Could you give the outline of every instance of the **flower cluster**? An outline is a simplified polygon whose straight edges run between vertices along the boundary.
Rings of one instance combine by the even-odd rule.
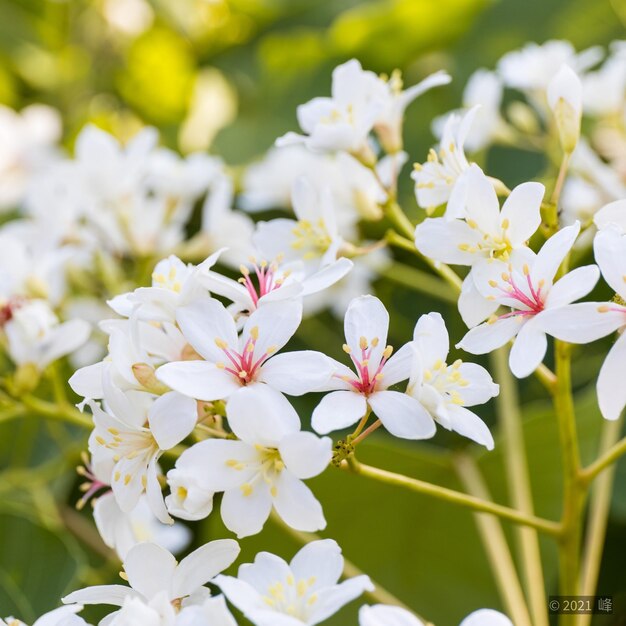
[[[334,466],[354,469],[356,447],[378,428],[407,441],[432,439],[440,426],[492,451],[495,437],[474,409],[498,395],[499,386],[483,366],[450,355],[450,337],[444,318],[437,311],[414,317],[412,335],[395,347],[388,342],[391,316],[370,283],[391,259],[387,244],[398,244],[427,263],[444,286],[458,288],[458,310],[467,330],[455,347],[479,356],[511,344],[508,366],[518,379],[543,369],[550,342],[587,343],[617,332],[621,335],[607,355],[596,383],[600,410],[608,420],[617,420],[626,404],[626,389],[618,383],[626,358],[626,162],[626,57],[624,44],[614,44],[607,60],[597,48],[578,54],[566,42],[552,41],[506,54],[495,71],[481,70],[469,79],[462,109],[434,121],[440,142],[413,171],[417,204],[424,210],[416,226],[397,204],[399,175],[407,159],[401,134],[406,107],[420,94],[451,81],[443,70],[404,90],[399,72],[381,78],[352,60],[334,69],[330,97],[315,98],[297,109],[302,134],[286,133],[262,160],[245,169],[238,198],[232,172],[219,158],[202,154],[180,155],[159,146],[156,130],[147,127],[124,144],[92,125],[78,135],[72,159],[54,147],[60,131],[55,115],[47,109],[0,110],[0,135],[9,137],[0,156],[0,206],[18,210],[0,229],[0,329],[2,344],[13,365],[2,387],[2,402],[40,410],[39,382],[47,376],[59,397],[58,360],[71,354],[75,371],[68,383],[82,400],[71,418],[90,427],[79,509],[92,500],[94,521],[103,542],[118,555],[127,584],[89,587],[66,595],[63,607],[43,616],[34,626],[86,626],[77,613],[90,604],[117,606],[101,626],[235,626],[229,603],[256,626],[312,626],[323,622],[364,593],[377,593],[366,574],[340,581],[346,565],[338,544],[330,539],[310,541],[288,562],[264,551],[234,576],[224,573],[239,557],[239,544],[232,538],[216,539],[175,560],[191,541],[190,524],[214,515],[239,539],[260,533],[271,516],[298,534],[326,529],[325,510],[307,482]],[[480,167],[477,153],[497,143],[556,152],[554,188],[549,196],[542,182],[523,182],[512,189]],[[345,343],[332,354],[292,348],[303,318],[326,307],[343,320]],[[404,608],[379,604],[360,607],[359,626],[418,626],[424,622]],[[510,619],[489,609],[468,615],[461,626],[511,626]],[[361,223],[387,220],[393,228],[384,241],[367,240]],[[602,277],[615,296],[605,301],[584,301]],[[250,214],[272,208],[290,211],[282,217],[255,222]],[[312,394],[311,415],[299,415],[294,398]],[[572,251],[590,255],[592,247],[596,263],[577,264]],[[524,96],[502,107],[504,87]],[[188,237],[194,213],[200,216],[200,231]],[[74,409],[63,397],[49,411]],[[328,434],[347,430],[336,442]]]

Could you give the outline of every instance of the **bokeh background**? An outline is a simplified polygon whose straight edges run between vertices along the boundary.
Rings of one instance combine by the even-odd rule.
[[[354,56],[368,69],[388,73],[400,67],[408,85],[443,67],[454,76],[453,85],[427,93],[408,109],[405,145],[413,160],[422,160],[433,140],[429,125],[434,117],[459,105],[465,80],[478,67],[493,68],[499,56],[529,40],[569,39],[580,49],[625,37],[626,0],[331,0],[0,0],[0,102],[16,108],[41,101],[62,111],[67,150],[81,127],[89,120],[125,139],[146,123],[159,127],[164,143],[185,153],[200,149],[218,154],[237,169],[262,155],[278,135],[296,128],[295,106],[329,90],[332,67]],[[330,469],[311,484],[324,506],[329,524],[323,535],[335,538],[353,562],[421,614],[441,626],[454,625],[470,611],[483,606],[502,608],[470,512]],[[0,615],[18,614],[27,622],[56,605],[61,594],[84,584],[118,582],[119,564],[107,557],[88,513],[76,513],[77,481],[72,472],[87,436],[60,424],[24,420],[0,426]],[[538,514],[556,520],[560,513],[560,463],[556,425],[541,387],[532,378],[521,385],[526,439]],[[466,444],[445,432],[427,444],[402,444],[379,435],[363,447],[362,461],[460,489],[454,469],[454,454]],[[618,474],[599,590],[613,595],[616,614],[593,623],[608,625],[626,624],[626,466]],[[406,342],[420,313],[441,310],[450,321],[453,344],[463,330],[454,308],[388,280],[380,280],[376,290],[392,311],[391,343]],[[579,350],[575,378],[583,459],[590,459],[597,449],[600,426],[593,385],[606,346],[599,344]],[[489,172],[512,185],[535,176],[542,168],[541,157],[498,147],[487,155]],[[322,313],[304,324],[293,347],[312,345],[339,358],[342,339],[337,321]],[[242,541],[244,561],[264,549],[290,558],[299,544],[270,522],[262,534]],[[508,495],[499,445],[488,455],[469,447],[478,460],[494,498],[504,503]],[[196,545],[227,533],[216,515],[194,527]],[[542,543],[548,591],[556,592],[558,575],[553,544]],[[407,171],[402,190],[403,205],[417,216]],[[356,623],[353,605],[328,622],[332,626]],[[481,415],[493,425],[493,408],[486,408]],[[299,403],[304,420],[312,404]],[[399,255],[400,262],[415,264],[413,257]],[[510,526],[504,528],[514,544]]]

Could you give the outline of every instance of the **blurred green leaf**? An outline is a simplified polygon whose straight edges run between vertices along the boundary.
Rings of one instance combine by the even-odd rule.
[[[28,622],[59,605],[61,596],[70,589],[82,563],[80,552],[72,541],[55,533],[24,518],[6,514],[0,514],[0,553],[2,557],[0,564],[0,607],[2,617],[13,614]]]

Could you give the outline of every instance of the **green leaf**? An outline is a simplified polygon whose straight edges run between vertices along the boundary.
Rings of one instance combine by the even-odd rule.
[[[12,614],[27,622],[32,622],[40,615],[58,606],[63,595],[68,592],[75,579],[82,562],[80,552],[71,540],[24,518],[2,513],[0,517],[0,604],[0,615],[4,617]]]

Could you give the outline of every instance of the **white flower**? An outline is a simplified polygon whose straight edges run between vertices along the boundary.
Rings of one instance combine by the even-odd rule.
[[[23,197],[31,177],[51,161],[54,153],[53,148],[61,135],[61,120],[57,111],[47,106],[37,104],[26,107],[19,113],[5,106],[0,106],[0,211],[17,208]]]
[[[197,409],[195,401],[175,392],[169,392],[155,400],[148,394],[140,392],[125,393],[114,387],[108,376],[104,382],[104,398],[107,410],[103,410],[96,402],[90,402],[95,426],[89,440],[89,449],[96,462],[112,458],[114,464],[109,482],[119,506],[123,512],[129,513],[135,508],[141,494],[145,491],[152,511],[162,523],[172,523],[164,504],[158,479],[158,459],[165,450],[171,449],[191,433],[197,422]]]
[[[339,546],[332,540],[312,541],[301,549],[288,564],[282,559],[272,554],[264,552],[257,554],[254,563],[239,566],[238,578],[219,576],[215,581],[230,602],[240,609],[255,626],[311,626],[321,623],[364,592],[374,590],[368,576],[358,576],[338,583],[343,570],[344,562]]]
[[[509,618],[500,612],[490,609],[480,609],[470,614],[461,622],[460,626],[513,626],[513,624]]]
[[[169,599],[167,592],[162,591],[153,597],[145,600],[135,596],[126,596],[120,610],[111,614],[101,622],[101,626],[123,626],[137,626],[139,623],[142,626],[173,626],[176,622],[176,612]]]
[[[541,44],[529,42],[522,49],[507,53],[500,60],[498,64],[498,71],[506,85],[517,89],[535,92],[545,90],[549,82],[565,63],[578,72],[583,72],[602,58],[603,52],[600,47],[594,47],[577,54],[572,44],[566,41],[551,40]]]
[[[464,363],[459,359],[449,366],[446,362],[449,349],[449,339],[444,320],[438,312],[421,316],[415,327],[413,342],[416,348],[413,370],[406,393],[416,398],[435,420],[445,428],[452,430],[484,446],[489,450],[493,449],[494,443],[489,429],[479,417],[465,407],[484,403],[499,394],[499,386],[493,383],[491,376],[483,367],[472,363]]]
[[[32,297],[46,299],[52,306],[57,306],[66,294],[66,270],[71,261],[81,261],[76,247],[62,240],[58,233],[39,220],[18,219],[10,221],[0,228],[0,299],[8,299],[14,296]]]
[[[459,179],[470,166],[464,152],[464,144],[479,107],[474,107],[462,115],[454,113],[450,114],[444,125],[438,150],[431,149],[428,157],[428,161],[421,165],[415,164],[412,177],[415,181],[415,192],[418,205],[428,211],[434,210],[437,206],[447,203],[450,209],[450,214],[455,217],[462,210],[463,194],[464,186],[458,183]]]
[[[348,427],[364,416],[369,407],[392,435],[409,439],[422,439],[432,437],[435,432],[434,423],[424,408],[413,398],[403,393],[388,388],[410,377],[413,349],[411,345],[405,345],[392,357],[393,348],[386,345],[389,322],[389,315],[381,301],[373,296],[362,296],[353,300],[346,313],[344,323],[346,343],[343,350],[351,356],[356,372],[334,360],[335,372],[331,381],[322,389],[334,391],[324,397],[312,414],[312,427],[321,434]]]
[[[175,325],[167,322],[159,324],[141,320],[132,321],[115,319],[101,322],[100,327],[109,334],[108,355],[103,361],[83,367],[76,371],[69,380],[69,384],[76,393],[88,399],[99,399],[103,397],[103,381],[105,376],[109,376],[118,388],[125,391],[133,389],[153,393],[163,393],[168,389],[156,379],[155,368],[164,363],[187,358],[199,358],[189,348],[186,340]]]
[[[191,531],[182,524],[164,525],[155,517],[145,496],[141,496],[136,506],[130,513],[126,514],[121,510],[113,494],[108,492],[95,500],[93,515],[97,529],[104,543],[116,551],[122,561],[130,549],[136,544],[148,541],[159,545],[175,554],[180,552],[191,542]]]
[[[195,481],[208,491],[224,492],[221,508],[222,518],[226,526],[240,537],[259,533],[273,508],[288,525],[299,530],[314,531],[324,528],[326,524],[320,504],[302,480],[318,475],[328,466],[332,455],[330,438],[318,438],[312,433],[300,431],[300,421],[296,412],[286,398],[266,385],[241,390],[230,398],[227,405],[228,424],[239,441],[213,439],[197,443],[183,453],[176,464],[176,472],[195,476]]]
[[[248,215],[232,210],[234,194],[234,184],[231,176],[222,170],[214,179],[202,207],[201,224],[201,231],[198,236],[200,243],[212,251],[221,250],[220,261],[232,267],[238,267],[240,260],[253,254],[252,235],[254,231],[254,223]]]
[[[163,548],[153,543],[141,543],[131,548],[123,562],[125,575],[130,586],[116,585],[107,585],[88,587],[71,593],[61,600],[67,604],[77,602],[84,604],[106,604],[123,607],[127,598],[137,598],[145,602],[158,599],[159,595],[179,607],[202,601],[211,594],[204,585],[233,563],[239,554],[240,548],[236,541],[229,539],[210,541],[190,554],[178,563],[172,554]]]
[[[405,109],[414,99],[432,88],[450,83],[452,79],[446,72],[440,71],[432,74],[410,88],[403,90],[402,80],[398,71],[391,74],[389,81],[380,80],[386,88],[383,107],[375,122],[375,130],[386,152],[391,154],[402,150],[403,143],[402,132]]]
[[[275,355],[294,334],[301,321],[302,307],[300,302],[293,300],[269,303],[255,310],[246,320],[242,333],[238,336],[236,323],[231,315],[219,301],[212,299],[204,299],[186,307],[180,308],[177,313],[177,322],[190,345],[206,360],[202,361],[183,361],[165,364],[156,371],[157,378],[171,388],[198,400],[210,401],[232,397],[237,391],[247,386],[267,385],[289,395],[301,395],[321,388],[332,375],[332,365],[325,355],[312,351],[298,351]]]
[[[52,362],[74,351],[87,341],[91,330],[89,324],[82,320],[71,320],[61,323],[45,300],[25,300],[17,298],[7,301],[0,309],[0,326],[4,331],[8,344],[8,351],[11,358],[17,365],[34,364],[39,370],[43,370]]]
[[[489,145],[495,140],[508,134],[507,126],[500,114],[503,87],[500,79],[495,72],[484,69],[479,69],[472,74],[466,84],[463,94],[463,108],[472,109],[480,105],[473,117],[464,145],[471,152],[475,152],[484,148]]]
[[[335,68],[332,77],[332,97],[318,97],[305,104],[298,107],[297,113],[300,126],[307,135],[300,135],[289,133],[275,142],[279,146],[302,142],[310,149],[329,152],[340,151],[358,153],[367,147],[367,138],[375,123],[384,110],[387,95],[386,86],[373,72],[364,71],[358,61],[353,59]]]
[[[237,626],[237,623],[228,609],[223,595],[206,599],[203,604],[185,607],[178,616],[176,622],[176,626]]]
[[[238,198],[238,205],[243,209],[250,212],[255,212],[278,208],[287,209],[291,208],[293,186],[296,180],[304,175],[316,186],[321,186],[324,181],[329,185],[329,178],[333,170],[333,158],[329,155],[312,152],[302,145],[296,144],[279,148],[273,147],[265,153],[262,159],[249,165],[246,169],[242,181],[243,191]]]
[[[167,479],[171,494],[166,497],[165,502],[169,512],[172,516],[182,519],[194,521],[205,518],[212,512],[214,492],[203,487],[202,477],[197,475],[193,467],[189,468],[183,463],[179,463],[176,467],[168,472]]]
[[[466,219],[428,218],[415,228],[415,245],[420,252],[431,259],[445,263],[473,266],[472,270],[465,279],[459,302],[459,310],[466,324],[472,327],[494,312],[497,307],[495,301],[486,300],[477,289],[474,279],[476,269],[494,259],[506,260],[514,250],[524,247],[528,239],[535,233],[541,222],[540,206],[545,191],[542,184],[531,182],[520,184],[511,193],[504,203],[501,210],[494,187],[477,165],[472,164],[464,179],[464,212],[458,216]]]
[[[545,324],[547,311],[553,310],[557,316],[562,307],[588,294],[595,285],[599,277],[599,269],[594,265],[576,268],[554,283],[554,278],[563,260],[570,251],[580,230],[579,222],[563,229],[548,239],[537,254],[527,248],[521,248],[512,252],[507,261],[495,260],[473,269],[474,281],[479,292],[495,304],[509,307],[510,311],[471,329],[457,346],[473,354],[485,354],[503,345],[517,336],[510,354],[509,365],[514,375],[519,378],[526,377],[534,371],[542,361],[547,348],[546,332],[553,333]]]
[[[619,229],[622,233],[626,233],[626,200],[618,200],[608,204],[603,207],[595,214],[594,221],[595,225],[601,230],[611,225]]]
[[[218,260],[223,250],[219,250],[210,256],[198,266],[183,263],[177,256],[171,255],[157,263],[152,274],[152,287],[140,287],[131,292],[119,295],[108,301],[109,306],[117,313],[125,317],[133,317],[150,321],[161,321],[175,322],[177,308],[183,306],[208,295],[207,290],[198,279],[201,273],[209,270]]]
[[[614,420],[618,418],[626,404],[626,387],[623,383],[622,376],[626,359],[626,301],[626,291],[624,279],[626,275],[626,235],[614,224],[610,224],[597,233],[594,242],[595,258],[607,283],[617,294],[614,301],[576,303],[546,314],[545,330],[560,340],[574,343],[587,343],[618,331],[619,337],[608,353],[599,374],[597,384],[598,403],[603,416],[607,419]]]
[[[547,98],[556,122],[562,148],[567,153],[572,153],[579,139],[582,113],[582,84],[575,71],[567,65],[563,65],[551,80],[547,88]]]
[[[619,115],[623,111],[626,95],[626,55],[616,50],[615,54],[605,61],[601,68],[596,71],[586,73],[583,77],[583,101],[585,113],[596,116],[604,116]]]
[[[381,206],[388,200],[388,195],[381,185],[381,181],[388,186],[394,184],[404,163],[405,153],[401,152],[383,158],[376,165],[377,174],[344,151],[334,154],[312,152],[298,144],[279,148],[272,148],[263,160],[248,167],[244,176],[244,191],[239,197],[239,204],[247,211],[257,211],[276,208],[291,209],[293,197],[292,191],[296,180],[303,176],[317,189],[330,188],[334,210],[333,218],[337,223],[339,234],[345,239],[350,240],[357,235],[356,226],[359,219],[379,219],[382,215]]]
[[[362,606],[359,612],[359,626],[424,626],[423,622],[405,609],[398,607],[379,604],[374,606]]]
[[[83,619],[75,614],[84,608],[80,605],[72,605],[55,609],[42,616],[35,621],[32,626],[89,626]],[[8,616],[5,620],[0,619],[0,626],[26,626],[24,622]]]
[[[294,183],[292,194],[292,205],[297,220],[280,218],[258,224],[253,241],[260,253],[266,258],[276,258],[281,254],[287,261],[302,260],[325,266],[335,261],[344,242],[340,235],[335,217],[332,194],[329,187],[316,188],[306,177],[299,177]]]
[[[200,277],[202,283],[214,294],[224,296],[233,302],[228,309],[239,321],[251,313],[268,304],[298,298],[303,298],[323,291],[331,287],[347,275],[353,267],[353,261],[343,257],[308,273],[304,261],[283,262],[280,254],[272,261],[257,261],[253,256],[249,266],[240,264],[241,276],[237,281],[217,272],[209,270]],[[272,232],[263,234],[269,236],[265,241],[271,241]],[[287,222],[290,220],[273,220],[273,222]],[[277,229],[270,228],[267,230],[282,230],[279,224]],[[272,242],[272,247],[277,243],[280,247],[280,242]]]

